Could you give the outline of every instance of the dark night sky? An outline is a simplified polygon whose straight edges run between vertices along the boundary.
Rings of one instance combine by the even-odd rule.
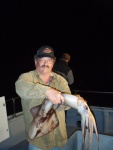
[[[70,65],[74,73],[75,78],[75,82],[72,88],[76,90],[105,91],[113,91],[113,86],[112,88],[113,80],[113,27],[113,4],[112,0],[107,0],[103,1],[98,0],[94,1],[88,0],[89,1],[82,0],[84,1],[78,0],[61,2],[49,0],[47,1],[41,0],[41,2],[35,1],[20,2],[15,0],[4,0],[0,2],[0,21],[1,29],[0,27],[1,43],[0,45],[1,49],[0,59],[1,71],[1,76],[0,81],[1,85],[0,96],[5,95],[6,99],[8,99],[16,96],[15,89],[15,82],[20,74],[27,71],[34,69],[33,57],[39,47],[46,44],[51,46],[54,48],[56,57],[59,58],[60,54],[67,51],[71,56],[71,60]]]

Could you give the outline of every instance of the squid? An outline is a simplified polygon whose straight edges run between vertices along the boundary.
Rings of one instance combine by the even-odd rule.
[[[33,115],[33,121],[30,123],[29,128],[29,136],[31,139],[36,138],[37,138],[46,134],[47,134],[56,128],[59,124],[59,123],[55,110],[55,109],[59,106],[55,104],[51,104],[53,103],[47,99],[46,99],[41,106],[36,106],[30,109],[32,110],[30,110],[32,117]],[[65,102],[60,104],[60,105],[64,106],[68,106],[73,108],[77,110],[78,110],[79,114],[80,112],[81,117],[81,121],[82,139],[82,150],[85,150],[86,144],[86,140],[88,137],[88,150],[91,150],[91,146],[92,142],[93,132],[95,132],[98,141],[99,137],[98,136],[97,124],[96,126],[96,121],[93,114],[92,113],[88,105],[86,100],[79,95],[75,95],[62,93],[63,97],[64,95]]]

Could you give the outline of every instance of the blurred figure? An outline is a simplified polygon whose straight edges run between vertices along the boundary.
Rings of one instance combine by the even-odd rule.
[[[73,84],[74,82],[74,76],[72,71],[68,64],[68,63],[70,60],[70,55],[67,53],[65,53],[61,55],[60,59],[56,62],[54,66],[53,71],[59,74],[64,77],[67,81],[69,86]]]

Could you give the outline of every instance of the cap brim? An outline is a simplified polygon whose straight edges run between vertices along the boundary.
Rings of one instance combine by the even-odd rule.
[[[55,59],[56,59],[56,57],[49,55],[35,55],[35,57],[40,58],[45,57],[49,57]]]

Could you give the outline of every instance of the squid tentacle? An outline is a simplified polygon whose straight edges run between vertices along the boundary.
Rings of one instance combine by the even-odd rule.
[[[81,126],[83,139],[82,142],[82,150],[85,150],[86,142],[87,137],[89,139],[88,142],[88,150],[91,150],[92,139],[93,133],[94,131],[96,134],[97,140],[99,139],[98,134],[96,123],[95,119],[88,105],[87,106],[87,102],[79,95],[63,94],[61,95],[63,95],[65,99],[65,103],[69,106],[75,109],[77,109],[81,116]]]

